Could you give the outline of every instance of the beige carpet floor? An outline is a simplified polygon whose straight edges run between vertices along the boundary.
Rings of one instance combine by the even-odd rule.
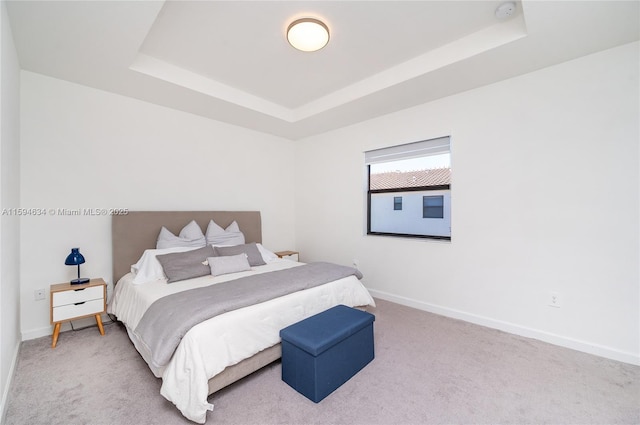
[[[216,408],[207,415],[207,424],[640,424],[640,367],[613,361],[413,309],[377,299],[376,320],[374,325],[376,358],[354,377],[318,404],[309,401],[280,380],[281,366],[277,362],[210,397]],[[118,323],[105,326],[104,338],[93,328],[61,333],[57,349],[51,350],[49,337],[23,342],[7,403],[5,423],[9,425],[66,424],[190,424],[174,406],[159,394],[161,382],[155,378],[129,341],[125,331]]]

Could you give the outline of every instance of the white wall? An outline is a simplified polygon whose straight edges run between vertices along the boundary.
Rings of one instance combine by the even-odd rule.
[[[0,6],[0,42],[1,46],[0,95],[0,210],[20,207],[19,176],[19,85],[20,76],[19,65],[6,9],[6,5],[3,1]],[[4,418],[5,404],[20,342],[19,293],[20,280],[19,259],[20,237],[18,216],[2,214],[0,218],[0,392],[1,396],[0,407],[0,415]]]
[[[633,43],[319,136],[306,139],[297,145],[296,244],[305,260],[328,260],[349,264],[357,258],[367,286],[378,296],[432,311],[632,363],[640,363],[639,270],[639,44]],[[365,235],[365,191],[364,150],[451,135],[452,153],[452,242],[440,242]],[[547,305],[551,290],[561,294],[562,308]]]
[[[263,245],[272,250],[295,249],[293,224],[294,150],[293,142],[132,99],[24,71],[21,80],[21,206],[29,208],[126,208],[133,210],[256,210],[262,211]],[[63,265],[71,247],[80,247],[87,261],[81,268],[84,277],[103,277],[111,283],[111,253],[110,218],[90,216],[47,216],[24,217],[21,222],[22,254],[21,283],[21,311],[23,340],[50,334],[48,290],[50,284],[63,282],[72,278],[77,269]],[[47,301],[34,301],[33,292],[39,288],[47,288]]]

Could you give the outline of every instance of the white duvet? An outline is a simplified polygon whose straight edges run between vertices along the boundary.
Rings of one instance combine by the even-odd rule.
[[[375,305],[374,300],[359,280],[353,276],[345,278],[303,291],[296,292],[276,299],[220,315],[194,326],[183,338],[167,366],[159,370],[151,369],[156,376],[162,378],[161,394],[176,405],[185,417],[197,423],[205,423],[206,412],[214,408],[208,401],[208,380],[228,367],[280,342],[279,331],[283,328],[339,304],[354,306]],[[134,344],[147,363],[150,356],[137,342],[131,331],[135,328],[146,310],[155,300],[172,293],[222,282],[253,274],[278,270],[303,265],[289,260],[276,260],[264,266],[254,267],[249,271],[214,277],[209,276],[168,284],[163,280],[140,284],[133,284],[133,274],[127,274],[117,284],[108,311],[125,324]]]

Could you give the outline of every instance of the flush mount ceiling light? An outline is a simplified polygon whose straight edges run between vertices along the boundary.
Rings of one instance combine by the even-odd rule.
[[[325,46],[329,40],[329,28],[321,21],[314,18],[303,18],[294,21],[290,24],[287,30],[287,40],[296,49],[306,52],[311,52],[319,50]]]

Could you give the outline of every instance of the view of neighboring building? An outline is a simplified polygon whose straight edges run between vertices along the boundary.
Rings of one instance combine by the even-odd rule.
[[[441,237],[447,238],[451,236],[451,228],[450,213],[451,207],[450,190],[451,168],[436,168],[423,170],[370,173],[370,233],[379,233]]]

